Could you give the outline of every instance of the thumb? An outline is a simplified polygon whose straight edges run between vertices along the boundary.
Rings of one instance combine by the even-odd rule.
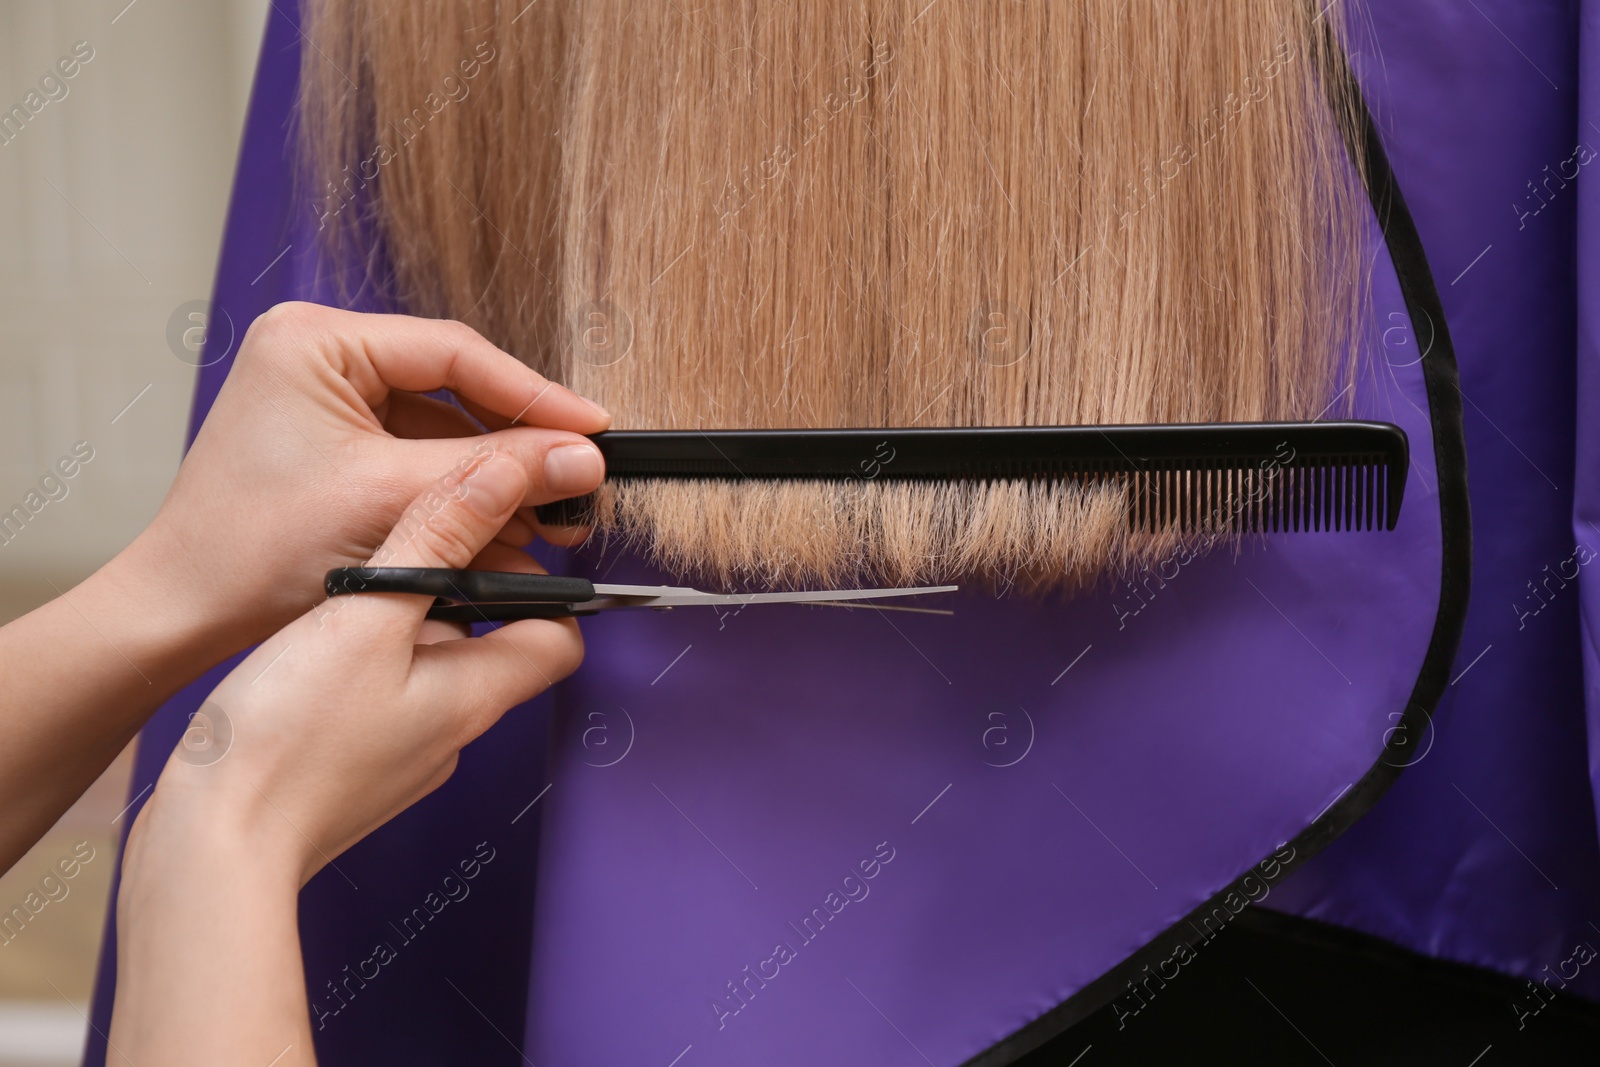
[[[518,461],[498,452],[491,452],[464,473],[451,472],[417,497],[403,514],[385,542],[366,565],[372,567],[467,568],[482,549],[491,542],[523,500],[530,478]],[[431,596],[407,594],[372,594],[353,598],[365,617],[386,628],[409,624],[408,637],[415,634],[433,601]]]

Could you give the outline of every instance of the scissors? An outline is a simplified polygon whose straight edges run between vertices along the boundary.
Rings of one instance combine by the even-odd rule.
[[[328,597],[366,593],[397,593],[435,596],[427,618],[468,623],[585,616],[622,608],[668,609],[677,607],[722,606],[781,603],[850,606],[839,602],[862,601],[956,591],[956,585],[866,589],[719,594],[686,587],[597,584],[583,578],[522,573],[440,568],[360,567],[331,569],[324,580]]]

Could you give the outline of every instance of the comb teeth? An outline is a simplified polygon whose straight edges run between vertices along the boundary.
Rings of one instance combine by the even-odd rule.
[[[1364,422],[841,430],[699,431],[610,431],[593,437],[606,459],[608,476],[621,479],[657,479],[990,482],[1065,481],[1120,488],[1128,492],[1130,528],[1143,531],[1226,532],[1347,532],[1393,528],[1398,519],[1409,462],[1407,435],[1391,424]],[[538,507],[540,521],[555,525],[592,525],[594,497],[588,495]]]
[[[1382,454],[1364,456],[1296,457],[1293,464],[1264,468],[1246,459],[1223,458],[1188,464],[1164,464],[1128,475],[1083,479],[1123,485],[1130,494],[1130,528],[1140,531],[1225,532],[1351,532],[1393,529],[1398,516],[1398,497],[1391,495],[1389,462]]]

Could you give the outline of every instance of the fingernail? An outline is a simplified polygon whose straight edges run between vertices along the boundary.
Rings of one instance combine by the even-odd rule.
[[[557,447],[547,453],[544,466],[546,489],[551,493],[573,495],[588,492],[598,487],[603,477],[604,469],[603,461],[598,449],[590,445],[566,445]]]
[[[607,420],[611,420],[611,415],[608,410],[597,402],[580,394],[573,394],[578,396],[596,412]]]
[[[462,485],[465,490],[464,500],[471,509],[484,517],[497,517],[520,502],[527,489],[527,481],[521,470],[511,461],[503,458],[491,457],[463,480]]]

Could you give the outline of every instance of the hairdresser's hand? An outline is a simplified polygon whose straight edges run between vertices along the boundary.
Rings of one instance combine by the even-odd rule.
[[[516,621],[481,638],[462,637],[445,624],[424,622],[429,597],[367,594],[339,599],[338,610],[306,614],[265,642],[215,689],[209,701],[231,728],[231,741],[214,762],[197,761],[180,745],[129,835],[119,905],[119,981],[111,1043],[134,1063],[185,1064],[311,1062],[310,1029],[295,932],[295,899],[305,880],[355,842],[444,782],[454,768],[460,748],[486,730],[504,711],[573,671],[582,657],[582,641],[572,620]],[[438,508],[424,492],[379,552],[390,566],[462,567],[480,553],[528,495],[538,470],[508,451],[485,458],[460,482],[448,479],[437,487]]]
[[[214,690],[209,699],[232,729],[217,760],[196,760],[181,745],[169,761],[139,821],[225,822],[258,850],[282,858],[302,881],[356,841],[442,783],[452,773],[459,748],[488,728],[505,709],[532,697],[577,668],[583,644],[574,620],[520,620],[473,639],[465,628],[425,620],[431,596],[361,593],[337,598],[299,618],[261,644]],[[525,498],[536,474],[523,457],[496,452],[473,464],[464,478],[451,473],[420,493],[374,558],[396,567],[466,567],[491,541]],[[522,571],[538,571],[537,564],[523,554]]]
[[[519,504],[534,504],[588,491],[604,476],[598,451],[581,436],[607,427],[606,412],[544,379],[461,324],[394,316],[359,315],[305,304],[286,304],[259,318],[246,335],[234,366],[155,520],[127,549],[69,593],[0,628],[0,719],[7,731],[0,761],[0,873],[19,858],[102,771],[163,701],[209,666],[271,634],[320,601],[325,571],[366,561],[393,528],[404,507],[447,472],[463,470],[493,447],[527,473]],[[513,517],[473,563],[495,569],[515,569],[528,558],[513,546],[527,543],[536,530],[526,518]],[[486,434],[462,411],[419,394],[448,388],[493,432]]]
[[[514,458],[529,474],[519,505],[533,505],[590,491],[604,476],[599,451],[580,436],[606,429],[610,419],[603,409],[537,374],[463,324],[401,316],[360,314],[296,302],[277,306],[256,320],[242,342],[236,361],[155,520],[126,554],[142,574],[160,575],[151,595],[217,642],[209,651],[225,655],[274,632],[322,598],[321,579],[328,569],[367,560],[413,498],[448,472],[461,469],[487,444]],[[498,535],[506,545],[524,545],[535,536],[530,511],[515,515]],[[459,409],[419,394],[448,388],[494,432],[486,435]],[[484,565],[501,567],[514,553],[505,550]]]

